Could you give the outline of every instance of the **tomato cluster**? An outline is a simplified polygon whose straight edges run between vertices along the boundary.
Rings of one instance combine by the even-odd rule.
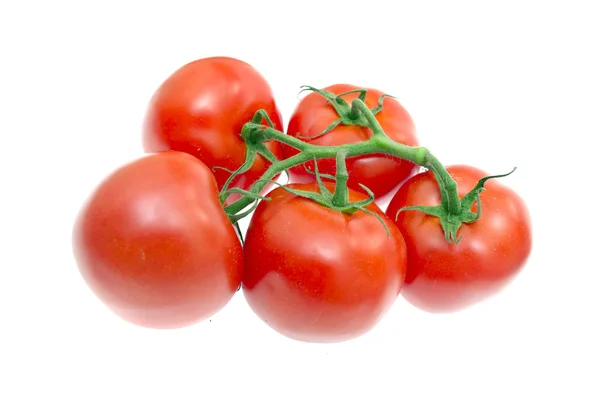
[[[517,193],[495,181],[489,182],[470,211],[483,211],[479,220],[459,227],[460,243],[448,241],[437,218],[417,210],[401,210],[410,206],[440,205],[440,190],[432,171],[415,174],[417,166],[413,162],[378,153],[347,159],[347,202],[362,205],[348,212],[333,208],[309,196],[320,193],[325,199],[337,191],[335,158],[296,165],[289,170],[294,182],[268,192],[253,213],[243,242],[227,214],[220,194],[232,172],[245,164],[248,148],[239,132],[258,110],[265,110],[261,124],[282,130],[282,119],[267,81],[249,64],[227,57],[212,57],[190,62],[171,75],[158,89],[150,101],[143,127],[143,144],[147,154],[117,169],[100,183],[82,208],[75,222],[73,237],[74,256],[82,276],[94,293],[116,314],[134,324],[156,328],[177,328],[202,321],[222,309],[241,287],[250,308],[268,325],[285,336],[304,341],[334,342],[352,339],[370,330],[385,315],[400,294],[413,305],[429,312],[450,312],[467,308],[499,292],[523,267],[531,250],[531,226],[526,206]],[[374,133],[368,126],[339,123],[336,108],[316,91],[301,99],[288,124],[287,134],[307,143],[335,146],[368,140]],[[399,102],[377,90],[335,84],[324,90],[349,100],[360,98],[375,112],[375,117],[389,138],[408,146],[418,146],[413,120]],[[236,174],[228,185],[239,189],[237,199],[263,176],[272,163],[259,154],[243,173]],[[486,174],[470,166],[451,166],[446,169],[456,183],[462,197]],[[264,145],[278,161],[295,156],[300,151],[271,139]],[[370,189],[374,198],[384,195],[405,180],[384,213],[364,191]]]

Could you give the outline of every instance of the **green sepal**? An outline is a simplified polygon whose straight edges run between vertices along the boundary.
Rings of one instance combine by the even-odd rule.
[[[516,169],[516,166],[509,172],[504,174],[496,175],[491,175],[480,179],[473,189],[464,196],[461,201],[461,205],[463,210],[465,209],[470,210],[470,209],[475,201],[478,200],[480,193],[485,190],[484,185],[489,179],[492,179],[504,177],[511,175]]]
[[[329,174],[321,173],[320,174],[321,178],[323,178],[335,181],[335,176]],[[303,164],[303,166],[306,172],[312,175],[316,175],[316,173],[314,171],[310,170],[306,164]]]
[[[269,201],[271,199],[270,198],[262,196],[262,195],[254,193],[250,191],[239,188],[235,187],[237,188],[228,189],[226,192],[228,196],[231,194],[235,193],[247,196],[254,199]]]
[[[212,169],[212,172],[214,172],[218,170],[222,170],[231,174],[235,172],[235,170],[232,170],[224,167],[218,166],[214,166],[210,169]]]
[[[293,189],[276,181],[268,180],[268,182],[274,184],[279,187],[294,195],[312,200],[320,204],[328,207],[328,201],[323,194],[315,192],[308,191],[296,189]],[[263,181],[265,180],[260,180]]]
[[[359,207],[358,209],[365,213],[366,213],[375,217],[376,217],[383,226],[386,231],[387,237],[390,238],[391,236],[389,229],[385,223],[382,217],[378,214],[374,212],[363,207]]]
[[[358,98],[364,102],[366,98],[367,92],[367,90],[365,89],[356,89],[345,92],[344,92],[336,96],[341,97],[349,94],[358,93],[360,93],[359,94]]]
[[[365,185],[360,183],[357,184],[366,192],[368,196],[374,200],[375,196],[373,191]]]
[[[305,85],[301,87],[301,93],[308,90],[319,94],[325,98],[334,108],[340,118],[331,123],[323,132],[311,137],[301,136],[297,135],[296,137],[303,139],[315,139],[324,136],[340,124],[348,126],[354,126],[369,127],[369,124],[364,115],[353,108],[342,96],[353,93],[359,93],[358,100],[365,102],[367,91],[366,89],[356,89],[337,95],[331,92],[324,90],[315,88],[311,86]]]
[[[229,215],[228,213],[228,217],[232,223],[236,223],[250,214],[258,207],[259,203],[259,199],[256,199],[250,208],[247,210],[234,215]]]
[[[398,210],[394,219],[397,220],[400,213],[406,211],[419,211],[431,216],[437,217],[439,220],[445,236],[446,241],[456,244],[460,243],[461,237],[457,237],[457,233],[462,223],[462,222],[459,216],[452,216],[448,214],[446,209],[441,204],[436,206],[410,206],[404,207]]]
[[[314,164],[316,181],[319,188],[322,194],[327,201],[331,201],[333,197],[333,195],[327,188],[324,184],[322,180],[321,175],[319,171],[318,163],[316,158],[314,158]]]
[[[324,131],[314,136],[305,136],[297,134],[296,133],[296,137],[301,139],[308,140],[313,140],[321,137],[325,135],[337,127],[342,121],[341,119],[336,119],[338,120],[333,121]]]
[[[383,108],[383,104],[384,100],[386,97],[393,98],[395,99],[396,97],[386,94],[384,94],[380,96],[378,102],[378,106],[375,107],[371,109],[371,112],[374,114],[372,115],[377,115]]]
[[[225,204],[227,197],[227,193],[229,186],[235,177],[248,171],[252,166],[256,156],[256,152],[252,148],[248,147],[246,149],[246,160],[237,170],[233,171],[224,184],[220,192],[219,197],[221,204]]]
[[[300,93],[307,91],[311,91],[319,94],[325,98],[338,112],[338,114],[343,113],[349,111],[350,106],[347,102],[337,95],[331,92],[313,87],[308,85],[302,85]]]
[[[398,210],[395,216],[395,220],[397,220],[400,213],[406,211],[412,211],[410,210],[420,211],[428,215],[437,217],[441,219],[446,213],[442,206],[410,206],[404,207]]]
[[[348,202],[346,206],[339,207],[342,212],[350,213],[355,212],[351,210],[358,210],[371,204],[375,199],[374,193],[370,189],[364,185],[359,183],[359,184],[367,193],[369,197],[363,200],[355,202]]]
[[[270,118],[268,114],[265,109],[259,109],[254,115],[251,121],[252,123],[257,124],[261,124],[263,119],[266,121],[269,127],[274,128],[274,124]]]
[[[482,213],[480,194],[485,190],[484,184],[490,179],[505,177],[513,173],[517,169],[516,168],[505,174],[488,176],[481,178],[473,188],[461,200],[459,214],[451,214],[445,205],[443,200],[441,205],[435,206],[410,206],[401,208],[396,214],[395,218],[398,219],[400,212],[411,210],[420,211],[428,215],[439,218],[446,240],[455,244],[459,244],[462,236],[458,237],[458,231],[462,224],[469,224],[475,222],[481,217]],[[477,203],[477,212],[475,213],[470,210],[475,202]],[[442,191],[442,201],[445,193]]]

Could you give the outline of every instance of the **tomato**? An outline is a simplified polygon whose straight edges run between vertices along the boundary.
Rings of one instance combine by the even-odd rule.
[[[370,330],[384,315],[398,296],[405,276],[406,262],[406,247],[397,228],[373,202],[366,209],[382,216],[391,237],[377,218],[362,211],[346,214],[325,207],[311,200],[292,194],[281,188],[277,188],[268,195],[272,200],[260,203],[250,222],[244,247],[245,265],[242,287],[248,303],[255,313],[271,327],[283,335],[300,341],[317,342],[336,342],[352,339]],[[318,191],[316,183],[289,184],[292,189]],[[350,190],[350,201],[357,201],[365,198],[363,194]],[[333,184],[327,182],[327,187],[334,188]]]
[[[243,251],[238,237],[218,201],[218,189],[210,169],[197,159],[187,154],[171,151],[147,155],[121,167],[106,178],[91,195],[76,219],[73,235],[74,255],[81,274],[94,293],[115,313],[131,323],[154,328],[173,328],[185,326],[205,319],[220,310],[233,296],[241,282],[243,266]]]
[[[242,165],[246,156],[246,146],[240,135],[243,125],[251,120],[257,110],[264,108],[277,129],[282,130],[281,115],[275,103],[271,89],[263,77],[250,65],[237,59],[225,57],[213,57],[193,61],[183,66],[166,79],[153,95],[146,113],[143,129],[143,145],[147,153],[168,150],[176,150],[188,153],[198,158],[211,168],[216,166],[234,170]],[[231,186],[247,189],[266,171],[270,164],[262,156],[258,156],[249,172],[236,177]],[[213,171],[220,189],[231,174],[221,169]],[[283,155],[279,142],[270,141],[266,145],[280,160]]]
[[[485,190],[480,196],[482,211],[481,218],[472,223],[462,225],[458,232],[458,237],[463,236],[457,245],[446,241],[438,218],[427,215],[419,211],[404,211],[399,214],[396,223],[405,239],[408,251],[408,267],[406,280],[402,292],[403,297],[416,307],[434,313],[453,312],[469,307],[496,294],[512,280],[524,266],[532,248],[532,236],[530,218],[525,203],[514,191],[495,180],[485,182]],[[420,205],[429,206],[441,204],[439,190],[432,172],[428,171],[416,175],[403,184],[389,204],[386,213],[393,220],[400,207]],[[466,195],[486,173],[469,166],[452,166],[446,168],[457,184],[460,197]],[[476,202],[471,210],[477,212]]]
[[[320,94],[313,92],[303,98],[294,111],[288,125],[287,134],[312,144],[328,146],[355,143],[367,140],[372,136],[371,128],[347,125],[339,125],[325,135],[315,139],[306,139],[302,138],[316,136],[322,132],[339,117],[333,106]],[[358,184],[361,183],[373,191],[376,197],[380,197],[389,192],[413,173],[417,168],[412,162],[383,155],[369,155],[347,159],[349,177],[348,186],[356,190],[363,191]],[[386,97],[383,104],[383,108],[376,116],[386,134],[394,141],[410,146],[418,146],[413,119],[399,102],[392,98]],[[313,176],[301,165],[290,169],[291,177],[296,181],[314,180]],[[323,159],[318,162],[319,172],[335,175],[335,159]],[[366,105],[371,108],[376,107],[383,92],[373,89],[367,89]],[[339,94],[361,88],[347,84],[337,84],[323,89],[335,94]],[[286,158],[295,155],[298,151],[286,145],[282,147]],[[359,95],[355,93],[343,96],[349,105]],[[305,166],[312,170],[312,161]]]

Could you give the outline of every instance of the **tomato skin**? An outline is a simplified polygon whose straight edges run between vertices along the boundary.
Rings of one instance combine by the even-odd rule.
[[[270,86],[258,71],[245,62],[230,57],[212,57],[197,60],[184,65],[165,80],[152,97],[146,113],[143,128],[143,144],[145,151],[150,152],[169,150],[176,150],[188,153],[198,158],[211,168],[218,166],[233,170],[244,164],[246,153],[246,146],[240,135],[243,125],[251,120],[255,112],[260,109],[265,109],[277,129],[282,130],[283,125],[280,112],[276,106]],[[237,177],[233,182],[232,186],[248,189],[266,170],[270,165],[262,156],[258,156],[250,171]],[[220,189],[231,174],[222,170],[214,170],[214,174]],[[282,149],[278,142],[272,141],[266,145],[280,160],[283,156]]]
[[[418,211],[404,211],[400,213],[396,222],[406,241],[408,252],[408,267],[406,280],[402,292],[403,297],[416,307],[432,313],[445,313],[458,311],[474,305],[500,292],[523,268],[531,252],[532,237],[530,216],[524,201],[512,190],[494,179],[485,182],[485,190],[481,195],[482,217],[474,223],[462,225],[457,234],[463,236],[459,244],[451,244],[446,241],[438,219]],[[393,221],[398,210],[403,207],[413,205],[427,206],[440,204],[439,190],[431,171],[416,175],[405,182],[390,202],[386,213]],[[460,198],[469,192],[476,184],[479,179],[487,175],[481,170],[468,166],[457,165],[448,167],[448,171],[457,183]],[[478,210],[475,204],[471,211]]]
[[[201,321],[217,312],[232,298],[241,281],[243,270],[243,252],[239,239],[218,201],[218,189],[212,173],[202,162],[187,154],[169,151],[148,155],[123,166],[107,177],[96,189],[83,207],[76,220],[73,233],[73,245],[76,262],[85,281],[96,295],[115,313],[131,323],[152,328],[177,328]]]
[[[370,155],[347,159],[349,177],[348,186],[356,190],[364,192],[357,183],[361,183],[373,191],[376,197],[381,197],[390,191],[416,171],[417,166],[411,162],[383,155]],[[327,102],[323,96],[313,92],[302,99],[291,116],[286,133],[291,136],[315,136],[322,132],[339,117],[332,105]],[[391,98],[385,98],[383,109],[375,116],[391,140],[410,146],[418,146],[414,123],[410,115],[399,102]],[[331,146],[361,142],[369,139],[372,135],[371,128],[339,125],[331,131],[318,139],[300,139],[311,144]],[[311,181],[315,178],[301,165],[291,169],[290,173],[294,181]],[[369,108],[376,107],[383,92],[368,88],[365,102]],[[335,159],[323,159],[318,162],[319,172],[335,175]],[[338,94],[361,88],[350,84],[336,84],[323,89]],[[299,151],[284,144],[283,149],[286,159],[294,155]],[[342,97],[350,104],[359,94],[350,94]],[[313,171],[313,161],[306,166]]]
[[[361,211],[348,215],[334,211],[305,198],[298,197],[280,188],[276,188],[268,195],[272,201],[261,203],[254,213],[247,232],[245,247],[245,266],[242,287],[248,303],[257,315],[276,331],[293,339],[310,342],[337,342],[352,339],[369,331],[384,315],[398,296],[405,276],[406,264],[406,250],[404,242],[393,222],[383,218],[392,236],[388,238],[384,227],[378,219]],[[314,183],[288,185],[297,189],[316,191],[318,186]],[[350,199],[354,201],[366,198],[360,193],[350,190]],[[367,209],[385,216],[373,202]]]

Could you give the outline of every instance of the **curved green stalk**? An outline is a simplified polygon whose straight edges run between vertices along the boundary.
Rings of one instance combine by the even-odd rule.
[[[244,195],[232,204],[223,207],[233,223],[249,213],[241,211],[259,199],[260,193],[275,176],[295,166],[325,158],[336,158],[337,171],[336,176],[336,190],[327,206],[339,211],[351,213],[363,208],[348,204],[346,158],[375,154],[383,154],[407,160],[431,170],[436,179],[440,189],[441,205],[428,207],[418,206],[407,207],[399,211],[417,210],[439,218],[447,240],[458,244],[461,238],[456,235],[462,223],[471,223],[477,220],[482,213],[479,206],[477,215],[469,211],[474,201],[479,201],[479,195],[486,180],[506,175],[486,177],[463,199],[458,196],[457,185],[439,160],[426,147],[410,147],[394,141],[387,136],[375,116],[382,108],[385,95],[380,98],[378,107],[371,109],[364,103],[364,96],[354,99],[350,106],[339,96],[307,86],[307,90],[316,91],[326,97],[339,112],[342,124],[368,125],[373,134],[368,140],[362,142],[335,146],[320,146],[305,142],[276,130],[264,111],[260,109],[251,121],[244,125],[241,135],[247,146],[247,161],[233,174],[228,183],[238,174],[249,168],[258,153],[272,163],[260,179],[255,182],[247,192],[224,187],[220,197],[223,202],[233,190]],[[280,142],[297,149],[299,153],[287,159],[277,160],[264,143],[273,140]],[[267,119],[269,126],[261,125],[262,119]],[[317,195],[319,201],[325,201]],[[353,120],[358,122],[347,122]]]

